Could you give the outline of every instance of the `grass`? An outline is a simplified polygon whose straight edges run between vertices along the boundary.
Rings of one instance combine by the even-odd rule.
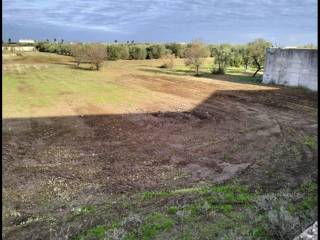
[[[128,225],[126,218],[121,223],[102,226],[100,225],[95,226],[81,233],[76,239],[89,239],[92,234],[99,236],[103,232],[113,240],[110,236],[115,236],[115,233],[121,233],[124,239],[136,240],[141,239],[147,240],[156,239],[203,239],[203,237],[210,239],[233,239],[237,236],[242,236],[243,239],[274,239],[274,232],[267,227],[270,225],[268,218],[269,211],[278,211],[283,205],[292,216],[301,216],[301,226],[309,224],[305,222],[303,213],[307,210],[316,211],[317,205],[317,184],[310,182],[303,185],[296,191],[288,190],[272,193],[255,192],[250,191],[247,187],[236,182],[230,182],[226,184],[210,186],[187,191],[172,191],[168,194],[164,195],[160,192],[151,198],[142,199],[137,197],[128,199],[122,198],[122,201],[130,201],[130,205],[135,205],[134,211],[140,222],[137,225],[132,223]],[[174,205],[168,205],[173,200],[179,203],[179,199],[188,199],[190,201]],[[272,205],[268,206],[258,199],[269,199],[266,203]],[[146,211],[146,206],[151,206],[155,206],[150,209]],[[158,201],[166,202],[159,206]],[[295,198],[300,194],[301,198]],[[184,192],[182,196],[180,192]]]
[[[118,61],[106,62],[101,71],[91,71],[74,68],[74,64],[72,58],[53,54],[43,53],[26,53],[21,57],[6,57],[4,63],[3,88],[3,114],[5,118],[12,117],[26,117],[38,115],[44,116],[51,115],[74,115],[83,112],[83,114],[90,111],[97,114],[108,111],[111,112],[116,110],[126,112],[130,108],[132,112],[145,105],[145,102],[152,100],[161,104],[163,100],[163,93],[160,94],[138,84],[139,80],[134,76],[142,73],[147,76],[154,72],[161,74],[175,75],[193,77],[194,73],[190,68],[185,66],[183,59],[178,59],[173,70],[159,69],[158,67],[162,60]],[[247,74],[242,68],[229,68],[226,75],[229,80],[236,82],[247,82],[256,83],[260,81],[258,77],[254,79]],[[205,63],[201,68],[201,77],[211,79],[216,77],[209,72],[213,62],[212,58],[208,58]],[[56,109],[64,109],[63,113]],[[144,65],[144,69],[140,68]]]

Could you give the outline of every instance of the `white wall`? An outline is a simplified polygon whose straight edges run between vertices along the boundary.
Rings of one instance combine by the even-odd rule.
[[[290,49],[268,48],[266,51],[266,58],[264,71],[263,78],[263,83],[272,83],[291,86],[302,86],[310,89],[316,91],[318,90],[318,72],[317,68],[318,62],[318,50],[310,49]]]

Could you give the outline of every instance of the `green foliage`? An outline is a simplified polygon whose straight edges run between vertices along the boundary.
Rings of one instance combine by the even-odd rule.
[[[175,206],[172,206],[168,208],[168,213],[171,214],[176,214],[176,213],[178,210],[179,209]]]
[[[263,39],[258,39],[254,41],[249,43],[248,44],[248,48],[249,54],[252,59],[254,66],[256,66],[257,70],[254,74],[253,77],[255,77],[256,73],[263,67],[265,59],[265,54],[266,48],[268,48],[272,46],[272,44]]]
[[[102,240],[104,239],[106,234],[106,230],[105,226],[101,225],[98,225],[86,231],[82,234],[81,234],[74,238],[74,240],[82,240],[97,239]]]
[[[162,45],[156,44],[158,45],[152,45],[147,47],[146,50],[147,53],[146,58],[149,59],[158,59],[165,55],[165,54],[169,52],[168,51],[165,47],[166,46]]]
[[[213,47],[211,52],[214,58],[214,63],[218,65],[218,69],[217,71],[218,73],[222,73],[225,71],[221,69],[223,69],[230,65],[230,60],[232,52],[231,51],[231,45],[227,44],[223,44]]]
[[[307,136],[306,138],[305,136],[304,143],[305,145],[309,147],[309,148],[313,150],[317,148],[317,139],[315,137],[311,136]]]
[[[148,192],[143,192],[142,195],[143,200],[147,200],[157,197],[166,197],[172,195],[172,193],[163,191],[158,192],[146,191]]]
[[[143,45],[133,45],[129,46],[129,57],[130,59],[141,60],[145,59],[147,54],[146,49],[147,48]]]
[[[174,221],[169,217],[163,214],[159,213],[153,213],[146,218],[145,222],[146,223],[141,226],[142,235],[142,239],[147,240],[151,239],[158,233],[164,231],[166,231],[172,228],[174,224]]]
[[[38,42],[35,46],[36,49],[41,52],[45,52],[54,53],[62,55],[71,55],[71,46],[73,45],[67,44],[63,44],[62,42],[58,44],[58,43],[40,42]]]
[[[165,47],[170,50],[172,54],[173,54],[177,57],[182,58],[184,57],[184,53],[186,46],[182,44],[176,43],[168,43],[170,44],[166,44]]]
[[[129,59],[129,49],[128,45],[124,44],[111,44],[113,45],[108,45],[107,48],[108,57],[106,57],[110,60],[117,60],[122,59],[124,60]]]

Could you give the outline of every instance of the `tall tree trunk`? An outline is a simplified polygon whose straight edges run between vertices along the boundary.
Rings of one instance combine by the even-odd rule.
[[[253,77],[255,77],[257,73],[261,70],[261,67],[259,63],[255,57],[254,60],[258,68],[256,71],[253,75]]]
[[[254,78],[256,75],[261,69],[259,66],[258,69],[256,71],[253,75]]]
[[[199,66],[196,66],[196,76],[199,76],[198,71],[199,73]]]

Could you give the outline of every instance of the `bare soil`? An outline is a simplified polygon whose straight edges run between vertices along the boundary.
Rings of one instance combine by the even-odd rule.
[[[317,160],[317,150],[305,143],[307,138],[317,139],[317,94],[300,89],[279,87],[271,90],[251,85],[228,82],[216,84],[203,81],[183,81],[178,77],[158,75],[155,77],[137,74],[133,76],[138,84],[155,92],[160,92],[184,99],[181,104],[168,100],[167,106],[175,106],[174,111],[160,111],[156,103],[146,101],[144,112],[121,114],[105,114],[104,109],[89,105],[85,107],[87,113],[92,109],[95,114],[83,114],[83,109],[72,109],[74,116],[11,118],[3,120],[3,179],[4,207],[22,212],[26,219],[31,215],[57,211],[63,211],[65,203],[77,204],[97,201],[117,195],[152,190],[160,190],[194,186],[211,183],[219,183],[235,177],[251,185],[259,184],[270,189],[294,185],[316,176]],[[5,218],[4,224],[9,232],[10,226],[21,224],[25,220],[15,217]],[[194,104],[208,94],[212,94],[199,104]],[[29,90],[27,85],[22,87],[21,91]],[[187,111],[185,106],[194,106]],[[236,91],[232,88],[237,85]]]

